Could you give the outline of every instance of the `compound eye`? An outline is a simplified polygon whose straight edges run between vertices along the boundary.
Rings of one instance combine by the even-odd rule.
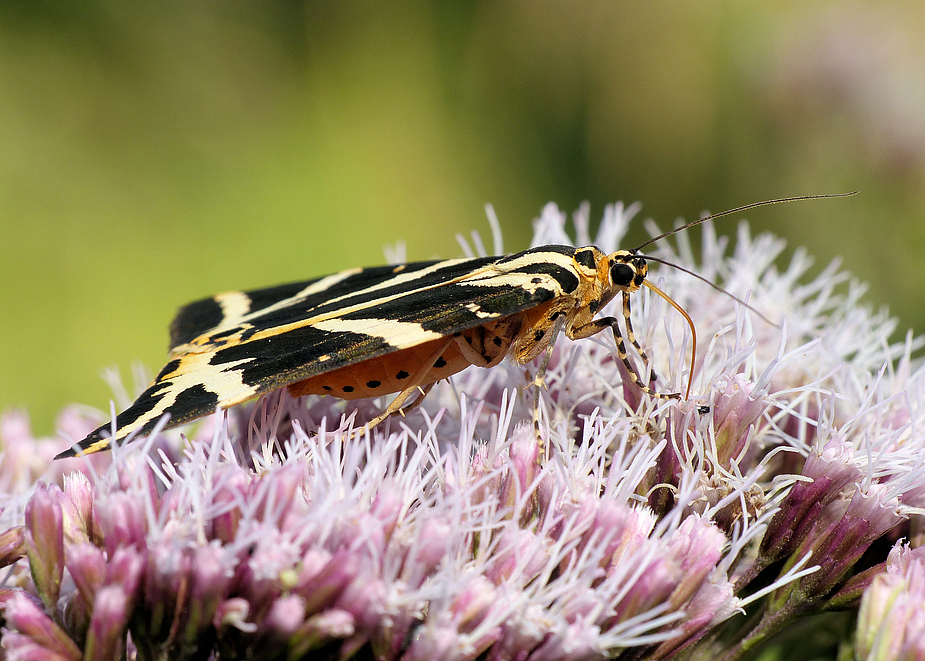
[[[628,286],[633,280],[635,276],[635,270],[626,264],[621,262],[616,262],[611,265],[610,274],[611,280],[615,286]]]

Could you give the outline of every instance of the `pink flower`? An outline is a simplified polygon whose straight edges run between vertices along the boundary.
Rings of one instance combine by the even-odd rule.
[[[620,655],[661,660],[687,654],[735,658],[768,635],[828,606],[850,607],[866,588],[857,648],[872,659],[888,658],[882,628],[914,650],[923,612],[917,550],[897,550],[877,562],[878,542],[898,537],[923,505],[925,371],[909,357],[920,341],[889,345],[890,321],[858,304],[859,289],[834,267],[802,284],[809,261],[800,251],[782,273],[773,268],[783,242],[742,228],[733,254],[706,224],[699,268],[684,233],[657,248],[656,256],[705,273],[774,322],[768,324],[737,302],[687,274],[659,267],[649,274],[696,318],[700,338],[691,401],[654,400],[630,385],[609,335],[555,347],[540,400],[540,441],[532,425],[534,392],[521,393],[525,368],[505,363],[487,371],[472,369],[436,386],[419,410],[353,439],[350,433],[378,410],[375,402],[291,398],[280,392],[202,423],[187,445],[176,430],[130,444],[93,463],[54,464],[40,463],[22,449],[38,444],[19,413],[0,418],[1,483],[9,492],[0,509],[0,557],[7,573],[0,595],[5,625],[1,638],[8,658],[112,658],[121,654],[169,658],[247,655],[263,658],[368,657],[387,659],[601,659]],[[678,391],[687,384],[689,329],[661,300],[643,293],[634,303],[634,327],[663,391]],[[614,252],[635,208],[608,207],[595,243]],[[536,243],[568,243],[567,217],[550,204],[536,224]],[[60,422],[72,439],[93,423],[72,413]],[[573,218],[580,243],[590,242],[586,207]],[[862,554],[876,569],[853,577]],[[739,617],[748,604],[757,617]]]
[[[925,653],[925,613],[922,608],[925,601],[925,555],[922,547],[914,548],[897,544],[891,551],[884,571],[876,575],[862,597],[858,619],[857,642],[857,658],[872,661],[922,658]]]

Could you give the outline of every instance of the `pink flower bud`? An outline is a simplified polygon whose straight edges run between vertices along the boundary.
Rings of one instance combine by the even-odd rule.
[[[312,650],[329,644],[333,641],[349,639],[355,633],[355,623],[350,613],[337,609],[330,609],[309,618],[301,627],[290,648],[293,658],[303,658]],[[342,658],[349,658],[343,646],[341,650]],[[349,649],[356,649],[357,645],[355,644]]]
[[[592,659],[601,658],[601,651],[596,649],[593,644],[600,634],[598,628],[592,621],[581,619],[573,622],[555,635],[548,636],[544,642],[534,651],[529,656],[530,661],[584,661]]]
[[[541,467],[540,458],[542,450],[533,430],[525,426],[519,429],[514,441],[510,447],[508,465],[498,491],[501,507],[512,508],[518,500],[522,500],[528,489],[534,488],[533,482]],[[522,512],[521,517],[529,517],[531,512]]]
[[[925,556],[913,553],[908,547],[896,546],[891,552],[886,571],[876,576],[862,597],[858,620],[856,643],[856,657],[868,661],[892,661],[896,659],[919,659],[925,656],[925,565]]]
[[[0,568],[5,567],[15,562],[26,555],[26,551],[25,530],[24,526],[17,526],[0,533]]]
[[[715,569],[722,556],[722,552],[727,541],[726,537],[716,526],[696,515],[691,515],[686,518],[679,527],[668,539],[667,550],[670,556],[677,562],[680,573],[679,582],[672,595],[671,600],[674,605],[680,608],[698,591],[705,580]]]
[[[801,591],[810,595],[821,595],[830,591],[854,565],[871,543],[900,522],[902,518],[898,513],[898,499],[889,496],[889,489],[883,485],[873,484],[863,493],[859,488],[848,503],[841,518],[827,526],[822,518],[819,526],[814,527],[807,539],[813,554],[813,562],[820,565],[820,570],[802,578],[799,583]]]
[[[80,650],[67,634],[47,615],[41,609],[34,599],[22,591],[16,590],[8,594],[2,601],[3,613],[8,631],[3,634],[3,647],[8,659],[48,659],[56,661],[80,661],[83,657]]]
[[[101,540],[93,526],[93,487],[85,474],[75,471],[65,475],[63,481],[65,494],[72,507],[65,511],[65,532],[71,544],[87,541],[97,542]]]
[[[64,549],[63,516],[60,501],[66,497],[56,485],[49,486],[40,482],[25,509],[25,538],[33,580],[40,596],[48,609],[52,611],[56,608],[64,565]]]
[[[67,566],[80,596],[91,611],[98,591],[103,586],[106,575],[106,559],[102,550],[92,544],[87,543],[73,546],[68,549]]]
[[[214,626],[220,631],[227,627],[231,627],[246,632],[252,632],[258,627],[248,620],[250,610],[248,601],[240,597],[234,597],[221,602],[217,608],[215,613]]]
[[[482,576],[474,575],[464,581],[463,585],[459,586],[457,593],[448,609],[453,621],[460,631],[470,631],[485,619],[498,602],[498,595],[494,585]]]
[[[727,580],[721,571],[713,579],[702,584],[691,600],[684,606],[685,618],[671,627],[677,634],[669,640],[661,644],[650,657],[654,659],[676,658],[678,654],[699,640],[710,631],[710,627],[726,620],[737,612],[738,604],[733,591],[733,584]]]
[[[281,530],[287,530],[286,517],[295,504],[300,501],[296,497],[297,491],[302,488],[305,474],[304,465],[290,464],[264,477],[262,482],[265,489],[257,509],[259,519],[266,521],[278,522]]]
[[[548,542],[527,530],[507,528],[501,533],[497,546],[484,572],[485,576],[497,585],[511,578],[519,585],[525,585],[535,578],[541,572],[548,562]]]
[[[768,407],[768,403],[763,393],[753,393],[753,384],[742,374],[735,374],[731,378],[720,380],[714,384],[713,407],[712,414],[715,430],[715,443],[717,467],[728,468],[731,461],[736,461],[737,465],[743,466],[748,464],[741,455],[746,446],[750,434]]]
[[[226,556],[222,548],[210,545],[197,547],[192,550],[190,599],[186,625],[186,629],[197,634],[211,625],[220,602],[226,595],[232,574],[226,563]]]
[[[103,538],[105,548],[111,556],[119,546],[135,546],[142,549],[145,545],[145,538],[147,531],[147,521],[143,504],[140,499],[126,492],[117,491],[104,496],[97,497],[95,511]]]
[[[433,571],[446,556],[448,551],[447,545],[453,537],[448,522],[434,519],[427,519],[420,526],[408,555],[405,565],[405,573],[404,580],[414,587],[418,587],[425,577]]]
[[[124,547],[117,549],[112,555],[107,566],[106,585],[118,585],[127,597],[126,607],[130,609],[134,607],[140,597],[139,590],[145,569],[146,551],[141,551],[132,547]]]
[[[249,479],[246,472],[236,467],[227,467],[223,472],[221,480],[212,498],[214,506],[214,513],[211,522],[211,536],[226,544],[231,543],[235,538],[242,515],[241,506],[248,502],[248,495]]]
[[[339,549],[318,573],[305,582],[299,584],[295,590],[305,598],[307,613],[316,613],[328,606],[336,599],[350,582],[354,580],[360,568],[361,562],[359,554],[351,552],[345,549]]]
[[[850,444],[842,442],[829,442],[820,453],[814,452],[807,459],[802,475],[812,480],[800,481],[793,485],[779,510],[770,523],[762,539],[760,550],[767,563],[790,554],[803,542],[827,504],[836,499],[849,484],[860,482],[863,478],[861,471],[851,463],[853,450]]]
[[[144,591],[144,603],[139,605],[144,608],[146,616],[144,621],[147,635],[156,640],[165,640],[174,628],[174,616],[178,612],[177,600],[189,598],[186,589],[190,579],[190,556],[185,552],[166,541],[149,549],[147,553],[143,579]]]
[[[272,632],[276,636],[283,638],[292,636],[306,620],[306,611],[302,598],[295,595],[288,595],[276,599],[271,606],[262,627]]]
[[[93,613],[88,631],[84,658],[90,661],[106,661],[119,658],[124,648],[126,628],[130,614],[129,605],[129,598],[120,586],[111,585],[100,588],[94,603]]]

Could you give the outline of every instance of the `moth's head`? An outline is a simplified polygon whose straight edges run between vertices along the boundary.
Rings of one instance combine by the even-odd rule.
[[[647,264],[645,259],[637,253],[624,250],[620,250],[607,256],[609,277],[612,286],[629,293],[635,292],[642,286],[647,274]]]

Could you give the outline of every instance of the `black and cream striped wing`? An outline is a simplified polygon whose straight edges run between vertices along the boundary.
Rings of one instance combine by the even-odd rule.
[[[171,359],[133,405],[117,416],[116,444],[132,433],[148,434],[164,414],[170,414],[170,428],[303,379],[438,339],[533,307],[576,290],[579,281],[572,265],[573,247],[547,246],[504,257],[452,260],[350,270],[317,279],[248,292],[229,292],[182,307],[171,327]],[[78,444],[84,454],[108,448],[110,425],[103,425]],[[70,449],[60,456],[72,456]]]

